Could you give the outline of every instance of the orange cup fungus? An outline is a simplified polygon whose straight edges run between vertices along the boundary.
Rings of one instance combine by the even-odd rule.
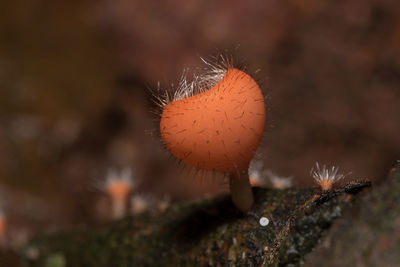
[[[175,157],[192,166],[201,169],[230,173],[247,169],[261,138],[264,127],[265,117],[264,98],[258,85],[249,75],[235,68],[230,68],[224,78],[212,88],[202,93],[167,104],[162,113],[160,125],[162,141]]]
[[[160,130],[162,140],[170,152],[176,157],[187,164],[198,169],[227,173],[229,175],[233,202],[243,211],[249,211],[253,203],[252,195],[247,173],[250,162],[254,155],[263,133],[265,121],[265,115],[264,98],[260,88],[252,77],[237,68],[229,67],[220,70],[214,67],[214,71],[219,73],[220,80],[213,81],[212,86],[203,92],[174,101],[165,104],[161,115]]]

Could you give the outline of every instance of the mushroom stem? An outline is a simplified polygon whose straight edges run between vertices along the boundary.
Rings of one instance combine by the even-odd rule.
[[[112,199],[112,218],[115,219],[119,219],[125,216],[126,212],[126,202],[127,196],[125,197],[126,196],[120,197],[122,196],[117,196]]]
[[[245,213],[249,212],[253,206],[254,200],[249,179],[248,172],[241,172],[239,173],[229,174],[230,186],[231,198],[235,206],[241,211]]]

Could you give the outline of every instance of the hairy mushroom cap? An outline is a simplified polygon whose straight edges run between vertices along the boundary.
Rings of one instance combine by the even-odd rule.
[[[174,156],[191,166],[201,169],[229,173],[246,170],[254,154],[262,135],[265,122],[265,114],[264,99],[261,91],[255,80],[242,71],[235,68],[229,68],[222,79],[210,89],[199,94],[168,103],[164,108],[161,116],[160,127],[161,137],[165,145]]]
[[[330,169],[324,165],[321,168],[318,162],[316,162],[315,167],[312,168],[310,173],[313,178],[323,191],[329,190],[332,189],[334,184],[338,181],[344,178],[347,174],[346,175],[338,173],[339,169],[339,167],[332,166]]]

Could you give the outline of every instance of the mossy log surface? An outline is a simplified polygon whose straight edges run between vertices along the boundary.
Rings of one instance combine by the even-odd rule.
[[[33,242],[22,252],[25,266],[44,266],[48,267],[81,266],[90,267],[113,266],[117,267],[130,266],[264,266],[272,265],[277,266],[297,265],[303,262],[306,256],[320,242],[321,238],[350,203],[346,200],[345,193],[353,193],[361,188],[369,186],[369,182],[362,181],[353,183],[338,189],[322,193],[316,189],[293,189],[281,190],[253,188],[256,204],[252,213],[244,215],[237,211],[227,195],[203,201],[171,206],[165,213],[153,214],[145,214],[132,218],[127,218],[102,227],[81,229],[53,236],[44,237]],[[260,217],[267,217],[271,222],[266,226],[261,226],[259,222]],[[38,254],[34,259],[26,252],[33,250]]]

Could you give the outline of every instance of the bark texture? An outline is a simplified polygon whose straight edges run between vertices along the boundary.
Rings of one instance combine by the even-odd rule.
[[[92,229],[78,229],[70,232],[48,237],[44,237],[33,242],[22,253],[25,265],[53,267],[74,266],[96,267],[107,266],[123,267],[128,266],[264,266],[272,265],[277,266],[297,265],[304,262],[305,257],[319,244],[321,239],[335,221],[351,203],[345,195],[358,192],[362,188],[371,186],[368,181],[357,181],[340,188],[322,193],[316,189],[297,189],[279,190],[254,188],[255,204],[253,211],[246,215],[241,214],[233,205],[228,195],[204,201],[171,206],[166,212],[157,214],[143,214],[137,217],[124,219],[108,225]],[[261,226],[258,220],[262,217],[267,217],[271,222],[266,226]],[[37,252],[35,258],[28,256],[32,250]]]

